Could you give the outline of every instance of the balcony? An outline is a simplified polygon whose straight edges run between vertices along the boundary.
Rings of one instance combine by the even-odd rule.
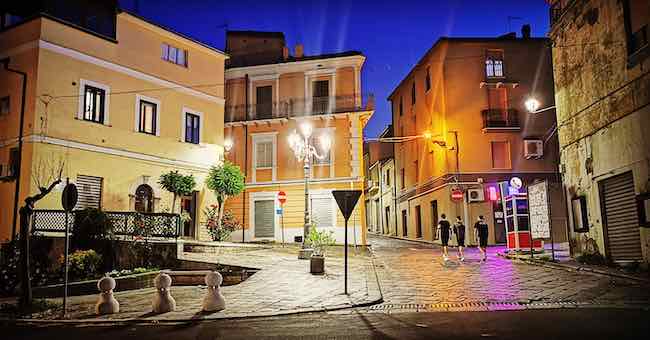
[[[225,108],[225,122],[237,122],[251,120],[265,120],[279,118],[287,118],[317,115],[342,113],[374,110],[374,95],[347,95],[345,96],[335,96],[304,98],[291,98],[283,100],[249,105],[227,105]]]
[[[481,111],[483,122],[483,132],[496,131],[517,131],[521,129],[518,119],[518,111],[514,109],[488,109]]]
[[[372,194],[376,193],[377,192],[379,188],[379,184],[378,181],[369,179],[370,180],[366,180],[365,189],[367,193]]]

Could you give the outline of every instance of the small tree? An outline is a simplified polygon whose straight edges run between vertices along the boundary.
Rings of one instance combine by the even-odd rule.
[[[215,193],[218,205],[218,212],[217,227],[221,230],[225,203],[228,197],[234,196],[240,194],[244,188],[244,176],[239,167],[225,160],[220,166],[212,166],[206,179],[206,186]]]
[[[183,175],[176,171],[171,171],[161,175],[158,182],[162,187],[164,189],[172,193],[173,195],[173,199],[171,208],[171,212],[174,213],[175,210],[176,200],[178,196],[188,195],[191,194],[194,189],[196,184],[193,175]]]

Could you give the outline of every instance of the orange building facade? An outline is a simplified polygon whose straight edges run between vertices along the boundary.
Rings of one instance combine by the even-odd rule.
[[[554,113],[532,115],[526,112],[524,101],[533,95],[544,103],[553,103],[553,84],[551,58],[548,38],[530,38],[529,30],[522,29],[523,37],[519,38],[513,33],[497,38],[440,38],[388,97],[392,104],[394,136],[422,136],[395,145],[398,226],[397,235],[405,238],[438,241],[437,223],[444,213],[451,222],[459,215],[467,226],[468,243],[475,244],[472,227],[479,215],[483,215],[490,226],[489,244],[506,243],[503,208],[490,192],[498,188],[498,182],[508,181],[514,176],[522,178],[525,186],[537,180],[549,180],[552,196],[552,220],[555,242],[566,240],[566,222],[558,171],[558,147]],[[451,190],[462,190],[464,198],[458,201],[451,200]]]
[[[232,233],[232,241],[251,241],[298,242],[303,233],[304,217],[304,174],[303,163],[298,161],[289,145],[288,138],[303,122],[313,126],[313,141],[317,142],[320,135],[327,134],[332,142],[329,152],[323,154],[323,159],[314,159],[311,169],[309,207],[310,214],[318,230],[331,230],[339,244],[344,240],[344,221],[330,192],[336,189],[363,189],[362,130],[373,112],[372,101],[365,100],[361,93],[360,76],[365,57],[359,52],[314,56],[304,56],[300,45],[296,47],[294,55],[290,55],[282,33],[270,32],[230,31],[227,35],[227,52],[231,57],[225,74],[226,84],[225,138],[233,144],[226,158],[240,167],[245,175],[246,186],[243,193],[228,200],[225,207],[244,225],[244,229]],[[366,244],[364,209],[361,198],[350,220],[348,233],[350,242]],[[281,190],[287,194],[287,201],[282,207],[276,196]]]

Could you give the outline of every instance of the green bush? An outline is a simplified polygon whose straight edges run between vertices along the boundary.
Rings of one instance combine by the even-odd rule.
[[[20,282],[20,256],[21,252],[20,245],[20,240],[17,239],[3,245],[0,255],[0,296],[11,296],[16,294],[16,290]],[[38,286],[47,284],[51,276],[56,276],[53,270],[51,261],[47,255],[51,247],[51,242],[44,237],[32,236],[30,244],[30,267],[32,282],[33,286]]]
[[[232,232],[243,228],[242,224],[235,218],[231,211],[225,211],[224,215],[223,215],[221,227],[218,224],[218,205],[212,205],[204,209],[204,213],[206,218],[205,226],[213,241],[225,241],[229,239]]]
[[[324,256],[327,248],[335,244],[335,240],[332,231],[318,231],[315,224],[312,224],[307,240],[313,250],[313,255],[318,256]]]
[[[102,261],[102,256],[92,249],[90,250],[78,250],[69,255],[69,278],[72,280],[81,280],[97,278],[100,274],[100,268]],[[65,257],[61,256],[58,262],[63,266]]]
[[[112,244],[112,240],[114,235],[113,222],[107,214],[99,209],[91,208],[87,208],[76,212],[71,238],[71,250],[80,250],[91,249],[96,251],[103,259],[103,270],[106,271],[113,269],[114,261],[114,257]]]

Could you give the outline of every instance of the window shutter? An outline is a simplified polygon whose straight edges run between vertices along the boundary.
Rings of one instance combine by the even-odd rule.
[[[318,228],[329,228],[335,226],[335,222],[333,219],[333,205],[332,198],[318,197],[314,197],[311,202],[312,204],[311,210],[312,214],[312,219],[316,224]]]
[[[101,209],[101,204],[102,188],[103,178],[99,177],[83,175],[78,175],[76,184],[78,188],[78,202],[76,206],[77,209],[90,208],[94,208]]]
[[[255,226],[254,234],[256,238],[262,238],[274,237],[274,200],[260,200],[254,202],[254,207],[255,211],[254,215],[255,221]]]

